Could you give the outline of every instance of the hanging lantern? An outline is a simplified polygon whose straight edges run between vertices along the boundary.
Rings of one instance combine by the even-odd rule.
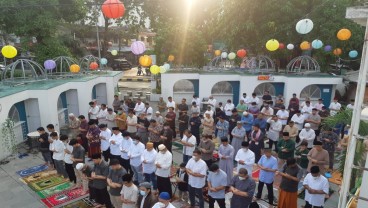
[[[298,22],[296,25],[296,31],[300,34],[305,34],[309,33],[313,29],[313,25],[314,25],[312,21],[313,20],[307,19],[303,19],[299,21]]]
[[[159,73],[160,73],[160,67],[156,65],[152,65],[150,68],[150,72],[155,75]]]
[[[146,55],[142,56],[139,58],[139,64],[144,67],[149,67],[152,63],[152,58],[150,56]]]
[[[226,52],[222,52],[221,54],[221,58],[226,59],[228,55],[228,53]]]
[[[285,48],[285,44],[281,43],[279,43],[279,48],[277,49],[284,49]]]
[[[337,56],[341,55],[342,54],[342,50],[339,48],[337,48],[333,50],[333,54]]]
[[[166,63],[163,65],[165,67],[166,71],[170,70],[170,64]]]
[[[92,70],[97,70],[99,66],[97,62],[91,62],[89,66],[89,69]]]
[[[143,54],[146,50],[145,44],[141,41],[136,41],[132,43],[131,46],[131,50],[133,54],[138,55]]]
[[[219,50],[215,50],[215,56],[220,56],[221,55],[221,51]]]
[[[331,51],[332,50],[332,46],[331,45],[327,45],[324,47],[324,51],[327,52]]]
[[[288,44],[287,47],[288,50],[293,50],[294,49],[294,45],[292,44]]]
[[[355,50],[353,50],[349,52],[349,57],[352,58],[356,58],[358,56],[358,52]]]
[[[17,50],[14,46],[10,45],[7,45],[3,47],[1,51],[1,52],[5,58],[10,58],[8,59],[14,58],[17,54]]]
[[[44,63],[44,68],[47,70],[51,70],[55,68],[56,66],[56,62],[53,60],[46,60]]]
[[[344,41],[350,39],[350,38],[352,34],[350,30],[346,29],[342,29],[338,31],[337,36],[338,39]]]
[[[173,62],[175,58],[174,55],[169,55],[168,57],[168,61],[172,62],[172,60]]]
[[[269,40],[268,40],[266,44],[266,46],[267,50],[272,51],[274,51],[278,49],[279,47],[279,42],[277,40],[273,39]]]
[[[116,56],[118,53],[118,51],[116,50],[112,50],[111,53],[111,55]]]
[[[244,58],[245,57],[247,53],[245,49],[241,49],[237,51],[237,56],[240,58]]]
[[[106,65],[108,62],[109,61],[105,58],[101,58],[100,63],[102,65]]]
[[[309,50],[311,47],[309,42],[307,41],[303,41],[300,45],[301,50]]]
[[[75,73],[81,72],[80,71],[80,66],[76,64],[72,64],[70,67],[70,72]]]
[[[160,68],[160,73],[162,74],[166,72],[167,71],[165,67],[166,66],[162,66],[158,67]]]
[[[108,18],[110,18],[114,19],[119,18],[123,16],[125,12],[125,8],[123,3],[118,0],[106,0],[103,4],[101,8],[104,15],[105,16]]]
[[[232,52],[228,54],[228,59],[231,60],[235,59],[236,55],[234,52]]]
[[[323,47],[323,42],[321,40],[317,39],[316,39],[312,41],[312,48],[317,49],[319,49]]]

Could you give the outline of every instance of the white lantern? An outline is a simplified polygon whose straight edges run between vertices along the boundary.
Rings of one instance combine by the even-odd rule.
[[[313,29],[313,25],[314,25],[312,21],[313,20],[307,19],[303,19],[299,21],[296,25],[296,31],[300,34],[305,34],[309,33]]]
[[[287,47],[288,50],[293,50],[294,49],[294,45],[292,44],[288,44]]]
[[[222,52],[221,55],[222,58],[225,59],[226,59],[228,55],[227,52]]]
[[[236,55],[234,52],[232,52],[228,54],[228,59],[231,60],[235,59]]]

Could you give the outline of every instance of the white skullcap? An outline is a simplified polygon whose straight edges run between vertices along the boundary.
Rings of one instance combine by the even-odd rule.
[[[70,117],[75,116],[73,113],[70,113],[68,116]]]
[[[83,169],[84,165],[84,163],[79,163],[76,165],[76,169],[80,171],[81,170]]]
[[[160,144],[158,147],[159,150],[161,151],[165,149],[167,147],[163,144]]]
[[[312,126],[308,123],[307,122],[304,126],[304,127],[309,128]]]
[[[243,113],[244,116],[247,116],[248,114],[247,110],[246,112],[245,110]]]

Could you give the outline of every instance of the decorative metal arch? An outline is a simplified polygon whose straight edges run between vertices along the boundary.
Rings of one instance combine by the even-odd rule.
[[[78,62],[74,59],[70,57],[64,56],[60,56],[53,59],[54,60],[56,64],[56,68],[53,70],[46,71],[49,76],[56,76],[60,77],[69,76],[71,75],[70,70],[70,66],[73,64],[78,64]],[[72,76],[75,76],[76,74],[77,73],[73,73]]]
[[[309,56],[305,55],[301,56],[299,56],[293,59],[288,63],[287,68],[287,73],[292,73],[311,72],[320,72],[320,67],[317,61],[313,58]]]
[[[81,68],[81,70],[88,71],[92,71],[89,68],[89,67],[92,62],[95,62],[99,63],[99,58],[92,55],[88,55],[83,57],[82,57],[79,62],[79,64]]]
[[[40,81],[45,80],[47,80],[47,75],[44,69],[41,65],[34,61],[27,59],[19,59],[14,62],[6,66],[5,69],[2,74],[2,82],[6,85],[13,85],[22,84]]]
[[[267,57],[269,56],[262,55],[260,55],[256,57],[244,57],[242,61],[244,65],[245,63],[245,68],[252,72],[266,72],[275,71],[275,65],[271,58]]]

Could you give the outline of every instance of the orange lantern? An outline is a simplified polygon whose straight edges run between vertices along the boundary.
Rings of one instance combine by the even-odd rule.
[[[245,57],[247,53],[245,49],[241,49],[237,51],[237,56],[240,58],[244,58]]]
[[[337,36],[338,39],[344,41],[350,39],[350,38],[352,34],[350,30],[346,29],[342,29],[338,31]]]
[[[169,55],[168,60],[169,61],[171,62],[174,61],[175,57],[173,55]]]
[[[80,66],[76,64],[72,64],[70,67],[70,72],[74,73],[78,73],[80,70]]]
[[[99,69],[98,68],[99,66],[97,62],[91,62],[89,66],[90,69],[93,70]]]
[[[215,50],[215,56],[220,56],[221,54],[221,50]]]
[[[311,47],[310,43],[307,41],[303,41],[300,45],[301,50],[309,50]]]
[[[118,0],[106,0],[103,4],[101,8],[104,15],[105,16],[108,18],[112,18],[114,19],[119,18],[123,16],[125,12],[125,8],[123,3]]]
[[[333,54],[337,56],[341,55],[342,54],[342,50],[339,48],[337,48],[333,50]]]
[[[149,67],[152,63],[152,58],[150,56],[146,55],[142,56],[139,58],[139,64],[144,67]]]

